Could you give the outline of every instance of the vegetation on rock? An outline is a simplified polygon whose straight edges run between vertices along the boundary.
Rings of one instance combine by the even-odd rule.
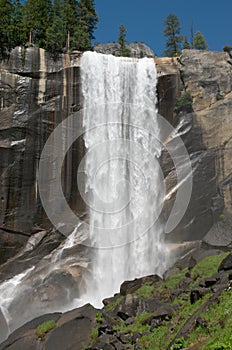
[[[171,57],[180,55],[181,51],[181,44],[183,40],[183,38],[180,34],[181,29],[179,19],[175,14],[169,14],[163,23],[165,27],[163,31],[164,34],[167,38],[166,47],[166,51],[164,51],[164,55]]]
[[[94,39],[94,31],[98,22],[98,16],[95,10],[95,6],[93,0],[36,0],[28,0],[23,4],[18,0],[0,0],[0,13],[1,17],[0,26],[0,47],[2,55],[16,46],[21,46],[34,45],[46,49],[54,54],[60,52],[68,52],[71,50],[87,50],[91,48],[91,40]]]
[[[166,50],[164,51],[164,55],[169,57],[173,57],[181,55],[181,49],[190,49],[205,50],[209,50],[205,39],[202,33],[198,30],[194,35],[193,29],[193,25],[191,25],[191,46],[186,35],[183,37],[181,34],[181,28],[179,18],[174,14],[169,14],[166,18],[163,23],[165,27],[163,31],[165,37],[167,37],[166,46]]]
[[[36,335],[42,340],[44,339],[47,333],[56,327],[56,322],[54,320],[50,320],[48,321],[47,321],[38,326],[36,330]]]
[[[208,46],[205,39],[203,35],[200,31],[197,31],[193,38],[193,49],[202,50],[208,50]]]
[[[232,291],[230,287],[230,273],[221,269],[228,253],[207,257],[200,261],[193,267],[186,267],[178,273],[171,276],[166,280],[152,279],[148,276],[142,285],[139,279],[132,284],[128,283],[127,294],[123,296],[119,294],[112,303],[102,309],[102,323],[97,325],[91,332],[92,343],[87,349],[95,349],[100,344],[112,344],[116,346],[118,341],[126,349],[143,349],[154,350],[167,349],[171,350],[184,349],[197,349],[208,350],[231,349],[232,343],[232,317],[230,311],[232,307]],[[205,291],[197,300],[191,302],[191,294],[193,290]],[[217,273],[220,265],[221,272]],[[139,286],[136,290],[135,282]],[[170,314],[169,310],[173,310]]]
[[[177,98],[174,110],[177,114],[178,113],[182,111],[188,113],[192,112],[193,110],[192,103],[193,105],[193,99],[190,92],[189,91],[185,91],[187,92],[182,93],[180,97],[178,98]]]
[[[129,48],[126,47],[126,45],[128,42],[126,38],[126,28],[122,23],[119,28],[119,33],[118,42],[120,46],[120,56],[126,57],[130,57],[131,56],[131,52]]]

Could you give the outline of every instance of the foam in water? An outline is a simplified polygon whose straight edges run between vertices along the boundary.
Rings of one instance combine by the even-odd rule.
[[[157,77],[155,64],[153,59],[146,58],[139,60],[128,58],[117,58],[113,56],[87,52],[82,56],[81,63],[82,88],[84,99],[84,109],[83,122],[85,130],[85,143],[87,150],[85,161],[86,183],[85,198],[89,206],[90,230],[90,241],[93,248],[93,277],[88,286],[88,293],[90,301],[97,306],[101,306],[101,301],[104,297],[112,295],[117,292],[121,283],[126,280],[153,273],[162,274],[167,266],[167,252],[162,242],[162,229],[157,220],[160,212],[163,195],[163,180],[159,165],[158,159],[161,153],[161,146],[159,142],[159,129],[156,105],[157,101],[156,93]]]

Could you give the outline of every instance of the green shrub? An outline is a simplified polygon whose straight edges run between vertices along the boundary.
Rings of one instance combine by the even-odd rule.
[[[179,338],[177,338],[174,343],[171,347],[171,350],[176,350],[183,349],[185,341],[183,337]]]
[[[153,290],[154,292],[154,287],[147,284],[143,284],[140,288],[136,290],[134,294],[141,298],[147,299],[152,296]]]
[[[47,333],[56,327],[56,322],[54,320],[50,320],[48,321],[47,321],[38,326],[36,330],[36,335],[42,340],[44,339]]]
[[[230,53],[232,50],[232,46],[229,46],[227,45],[223,47],[223,50],[226,52]]]
[[[222,342],[218,342],[210,346],[210,350],[230,350],[231,348],[230,344],[226,343],[228,344]]]
[[[98,336],[98,328],[92,328],[90,335],[90,337],[93,342],[97,342]]]
[[[193,111],[193,106],[192,108],[193,100],[193,99],[190,93],[191,92],[185,91],[187,92],[182,93],[180,97],[178,98],[177,98],[174,110],[177,114],[178,113],[181,111],[185,111],[183,112],[189,113]]]
[[[97,312],[95,317],[97,325],[98,324],[102,324],[103,320],[103,316],[101,312]]]

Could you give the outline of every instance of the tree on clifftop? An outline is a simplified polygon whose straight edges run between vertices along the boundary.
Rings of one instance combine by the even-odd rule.
[[[126,28],[122,23],[119,28],[119,33],[118,42],[120,46],[120,56],[129,57],[131,56],[131,52],[130,49],[127,48],[126,45],[128,42],[126,38]]]
[[[191,47],[186,36],[185,35],[183,45],[183,49],[190,49]]]
[[[163,23],[165,27],[163,31],[164,35],[167,37],[166,48],[167,50],[164,51],[164,55],[170,57],[180,55],[181,51],[180,47],[183,40],[182,36],[180,34],[181,29],[180,27],[180,23],[178,17],[174,14],[169,14]]]
[[[40,47],[45,48],[46,46],[46,34],[47,28],[51,25],[51,21],[52,5],[51,0],[27,0],[24,6],[23,17],[24,30],[26,34],[28,43],[36,44]]]
[[[94,31],[98,22],[98,17],[97,13],[95,9],[95,5],[93,0],[80,0],[78,6],[78,19],[79,31],[82,30],[86,33],[88,34],[89,40],[95,39],[94,35]],[[82,35],[83,37],[83,32]]]
[[[202,50],[208,50],[208,46],[205,39],[203,35],[200,31],[197,31],[193,38],[193,49]]]

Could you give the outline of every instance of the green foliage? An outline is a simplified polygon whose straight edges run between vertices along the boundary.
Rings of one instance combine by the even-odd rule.
[[[106,306],[105,309],[108,311],[113,311],[120,302],[122,301],[123,297],[124,296],[119,296],[116,300]]]
[[[129,48],[126,47],[126,44],[128,44],[128,42],[126,38],[126,28],[122,23],[119,28],[119,33],[118,42],[120,46],[120,56],[126,57],[130,57],[131,56],[131,52]]]
[[[182,336],[181,338],[177,338],[174,343],[171,347],[171,350],[176,350],[183,349],[184,347],[185,340]]]
[[[167,37],[166,47],[167,49],[168,50],[164,51],[164,55],[171,57],[180,55],[181,53],[180,47],[183,40],[182,36],[180,34],[181,31],[179,19],[175,14],[169,14],[163,23],[165,27],[163,31],[165,37]]]
[[[98,324],[102,324],[103,320],[103,316],[101,312],[97,312],[95,317],[96,319],[96,323]]]
[[[48,28],[51,24],[52,6],[51,0],[26,0],[23,10],[23,20],[24,30],[28,43],[32,43],[44,48],[46,47],[46,32]]]
[[[140,287],[140,288],[135,291],[135,295],[139,296],[141,298],[148,299],[152,294],[154,290],[154,286],[149,285],[145,284]]]
[[[20,43],[23,38],[22,31],[23,27],[22,22],[22,6],[19,0],[0,0],[0,19],[1,17],[0,24],[0,56],[4,57],[4,54]]]
[[[58,52],[61,52],[65,45],[66,34],[63,19],[58,16],[56,16],[53,21],[52,25],[47,29],[46,36],[47,34],[46,49],[50,52],[51,52],[54,57],[56,57]]]
[[[202,50],[208,50],[208,46],[205,39],[203,35],[200,31],[197,31],[193,38],[193,49]]]
[[[56,327],[56,322],[54,320],[50,320],[48,321],[47,321],[38,326],[36,330],[36,335],[42,340],[44,339],[47,333]]]
[[[92,49],[91,39],[95,38],[93,34],[97,24],[98,18],[93,0],[26,0],[24,3],[19,0],[0,0],[0,14],[1,18],[0,25],[0,55],[3,56],[3,53],[18,45],[25,46],[29,44],[44,48],[51,52],[55,58],[59,52],[74,50],[79,50],[83,51]]]
[[[223,51],[228,53],[231,54],[232,52],[232,46],[229,46],[227,45],[223,47]]]
[[[178,113],[181,111],[188,113],[193,111],[193,106],[192,108],[193,100],[193,99],[190,93],[191,92],[185,91],[187,92],[182,93],[180,97],[178,98],[177,98],[175,106],[174,111]]]
[[[183,49],[190,49],[191,47],[186,36],[184,38]]]
[[[192,314],[196,312],[213,294],[209,287],[209,293],[199,300],[192,304],[190,302],[189,292],[183,293],[174,299],[171,303],[173,306],[178,305],[171,320],[167,320],[151,331],[150,325],[145,322],[153,313],[145,312],[135,317],[134,322],[126,326],[125,322],[119,319],[118,324],[112,327],[117,331],[124,332],[130,337],[136,333],[144,334],[138,341],[138,345],[143,349],[151,350],[158,349],[166,349],[177,333],[183,326]],[[172,349],[192,348],[193,345],[202,350],[207,350],[212,349],[217,350],[216,346],[223,345],[231,345],[232,323],[232,291],[224,291],[220,298],[220,302],[216,301],[206,310],[200,315],[205,318],[209,326],[208,328],[195,327],[183,343],[183,338],[176,339],[173,345]],[[171,291],[180,287],[178,286],[188,270],[187,268],[175,275],[171,276],[165,281],[157,281],[152,286],[145,284],[133,293],[141,298],[145,298],[156,297],[167,302],[170,296]],[[228,252],[220,255],[210,256],[198,262],[191,272],[193,282],[190,285],[190,290],[193,285],[198,285],[201,280],[211,276],[216,273],[221,262],[227,255]],[[105,307],[106,310],[114,310],[116,305],[124,298],[121,295],[117,300]]]
[[[93,328],[92,329],[90,335],[90,337],[93,342],[97,342],[98,338],[98,329],[99,328],[95,327]]]
[[[223,259],[229,254],[227,253],[223,253],[225,254],[214,255],[216,256],[211,256],[207,257],[199,262],[193,269],[192,272],[192,276],[195,281],[195,284],[199,283],[202,278],[207,278],[211,276],[216,273],[217,273],[218,267]]]
[[[70,39],[70,47],[71,51],[74,50],[78,50],[82,51],[91,50],[92,47],[90,39],[87,32],[86,32],[80,27],[76,27],[76,28],[71,38]]]
[[[78,6],[78,22],[79,28],[83,29],[83,30],[87,35],[90,41],[95,38],[93,34],[95,29],[98,22],[98,16],[95,10],[95,5],[93,0],[80,0]]]

